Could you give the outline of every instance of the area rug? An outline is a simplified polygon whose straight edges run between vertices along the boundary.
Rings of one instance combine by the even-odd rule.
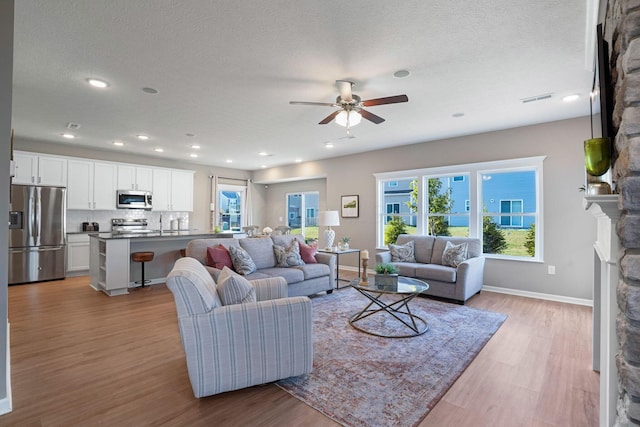
[[[352,288],[345,288],[330,295],[313,297],[314,347],[313,373],[278,381],[276,385],[344,426],[415,426],[427,415],[476,356],[505,320],[506,315],[417,297],[410,304],[411,311],[428,322],[429,330],[421,336],[406,338],[381,338],[358,331],[348,324],[348,318],[365,307],[367,300]],[[398,324],[387,316],[374,315],[368,327],[396,329]]]

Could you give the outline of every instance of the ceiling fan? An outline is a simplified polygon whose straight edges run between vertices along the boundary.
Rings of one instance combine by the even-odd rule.
[[[348,135],[350,127],[358,124],[364,118],[376,124],[383,123],[385,119],[366,110],[362,107],[369,107],[381,105],[408,102],[408,95],[401,95],[372,99],[362,101],[360,97],[352,93],[353,82],[344,80],[337,80],[336,83],[340,93],[335,103],[289,101],[292,105],[313,105],[337,107],[338,109],[319,122],[319,124],[327,124],[335,119],[336,123],[347,128]]]

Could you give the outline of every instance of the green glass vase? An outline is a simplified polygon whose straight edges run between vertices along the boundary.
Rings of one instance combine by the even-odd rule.
[[[600,138],[593,138],[584,141],[585,163],[587,173],[592,176],[601,176],[607,172],[611,163],[611,146],[610,139],[605,137]]]

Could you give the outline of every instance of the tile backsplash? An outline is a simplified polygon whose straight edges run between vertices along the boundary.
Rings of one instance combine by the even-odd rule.
[[[124,218],[128,219],[141,218],[146,218],[148,221],[148,228],[155,230],[161,229],[160,224],[160,219],[162,215],[162,230],[170,230],[170,221],[173,219],[182,219],[183,229],[190,229],[189,224],[189,212],[155,212],[140,210],[97,211],[67,210],[66,215],[66,231],[70,233],[82,231],[82,222],[98,222],[100,231],[109,232],[111,229],[111,218]]]

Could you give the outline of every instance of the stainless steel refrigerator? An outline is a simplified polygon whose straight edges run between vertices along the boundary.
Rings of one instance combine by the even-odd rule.
[[[9,232],[9,264],[8,285],[59,279],[65,278],[65,256],[66,252],[65,237],[65,211],[66,189],[61,187],[52,187],[12,184],[11,189]]]

